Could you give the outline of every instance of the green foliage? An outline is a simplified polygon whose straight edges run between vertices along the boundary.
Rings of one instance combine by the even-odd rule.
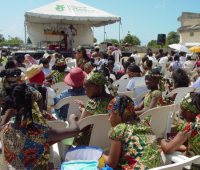
[[[163,47],[162,45],[162,48],[167,48],[169,44],[179,43],[180,37],[178,33],[173,31],[172,31],[168,33],[166,39],[166,43]],[[149,47],[160,48],[161,46],[157,44],[157,40],[152,40],[148,42],[147,46]]]
[[[93,41],[95,44],[97,41],[97,40],[94,36]]]
[[[29,36],[27,39],[27,44],[32,44],[32,42]]]
[[[170,32],[169,32],[166,38],[166,41],[167,45],[177,43],[179,43],[180,39],[180,37],[178,33],[173,31],[172,31]]]
[[[4,42],[5,40],[4,36],[1,34],[0,35],[0,43]]]
[[[122,42],[125,44],[126,43],[130,44],[131,45],[140,45],[141,43],[141,42],[137,36],[133,35],[132,36],[128,30],[128,32],[126,36],[125,36]]]
[[[14,45],[19,45],[23,44],[23,40],[22,40],[18,37],[13,37],[9,36],[8,40],[5,42],[10,45],[16,44]]]
[[[114,44],[119,44],[118,40],[116,39],[107,39],[104,41]]]
[[[160,48],[160,45],[157,44],[157,40],[152,40],[148,42],[147,47],[151,47]]]
[[[1,39],[1,37],[0,38],[1,40],[0,41],[0,46],[6,45],[7,46],[18,46],[23,44],[23,40],[22,40],[18,37],[14,37],[8,36],[8,39],[7,40],[4,38]]]

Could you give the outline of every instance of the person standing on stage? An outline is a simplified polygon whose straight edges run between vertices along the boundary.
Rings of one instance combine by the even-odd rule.
[[[69,25],[69,27],[67,27],[67,49],[68,51],[72,51],[73,47],[73,35],[74,37],[77,33],[77,29],[72,25]]]

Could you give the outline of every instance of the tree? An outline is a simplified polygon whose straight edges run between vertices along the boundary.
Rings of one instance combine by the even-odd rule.
[[[8,36],[8,41],[7,39],[6,44],[11,45],[19,45],[23,44],[23,40],[22,40],[18,37],[14,37]]]
[[[97,41],[97,40],[94,36],[93,41],[95,44]]]
[[[173,31],[172,31],[168,33],[166,40],[167,45],[177,43],[179,43],[180,39],[180,37],[178,33]]]
[[[141,43],[141,42],[137,36],[133,35],[130,34],[130,31],[128,31],[127,35],[124,37],[123,42],[123,43],[127,43],[133,45],[140,45]]]
[[[147,47],[151,47],[160,48],[160,45],[157,44],[157,40],[152,40],[148,42]]]
[[[2,35],[4,34],[0,34],[0,43],[4,42],[5,40],[4,36]]]
[[[27,39],[27,44],[32,44],[32,42],[29,36]]]
[[[118,40],[116,39],[107,39],[104,41],[114,44],[119,44]]]

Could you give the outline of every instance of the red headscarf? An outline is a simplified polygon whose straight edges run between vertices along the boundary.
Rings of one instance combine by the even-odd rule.
[[[43,71],[41,71],[33,77],[29,79],[30,84],[31,83],[35,83],[41,85],[42,85],[45,79],[45,75],[44,75]]]

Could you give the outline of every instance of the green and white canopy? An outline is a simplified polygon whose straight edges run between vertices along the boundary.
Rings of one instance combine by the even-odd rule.
[[[114,23],[121,20],[121,18],[119,17],[104,11],[95,8],[82,3],[74,0],[59,0],[57,1],[49,4],[42,7],[37,8],[33,10],[29,11],[25,13],[25,22],[32,23],[36,23],[49,24],[53,23],[54,24],[61,24],[59,23],[66,24],[84,24],[92,26],[101,26]]]

